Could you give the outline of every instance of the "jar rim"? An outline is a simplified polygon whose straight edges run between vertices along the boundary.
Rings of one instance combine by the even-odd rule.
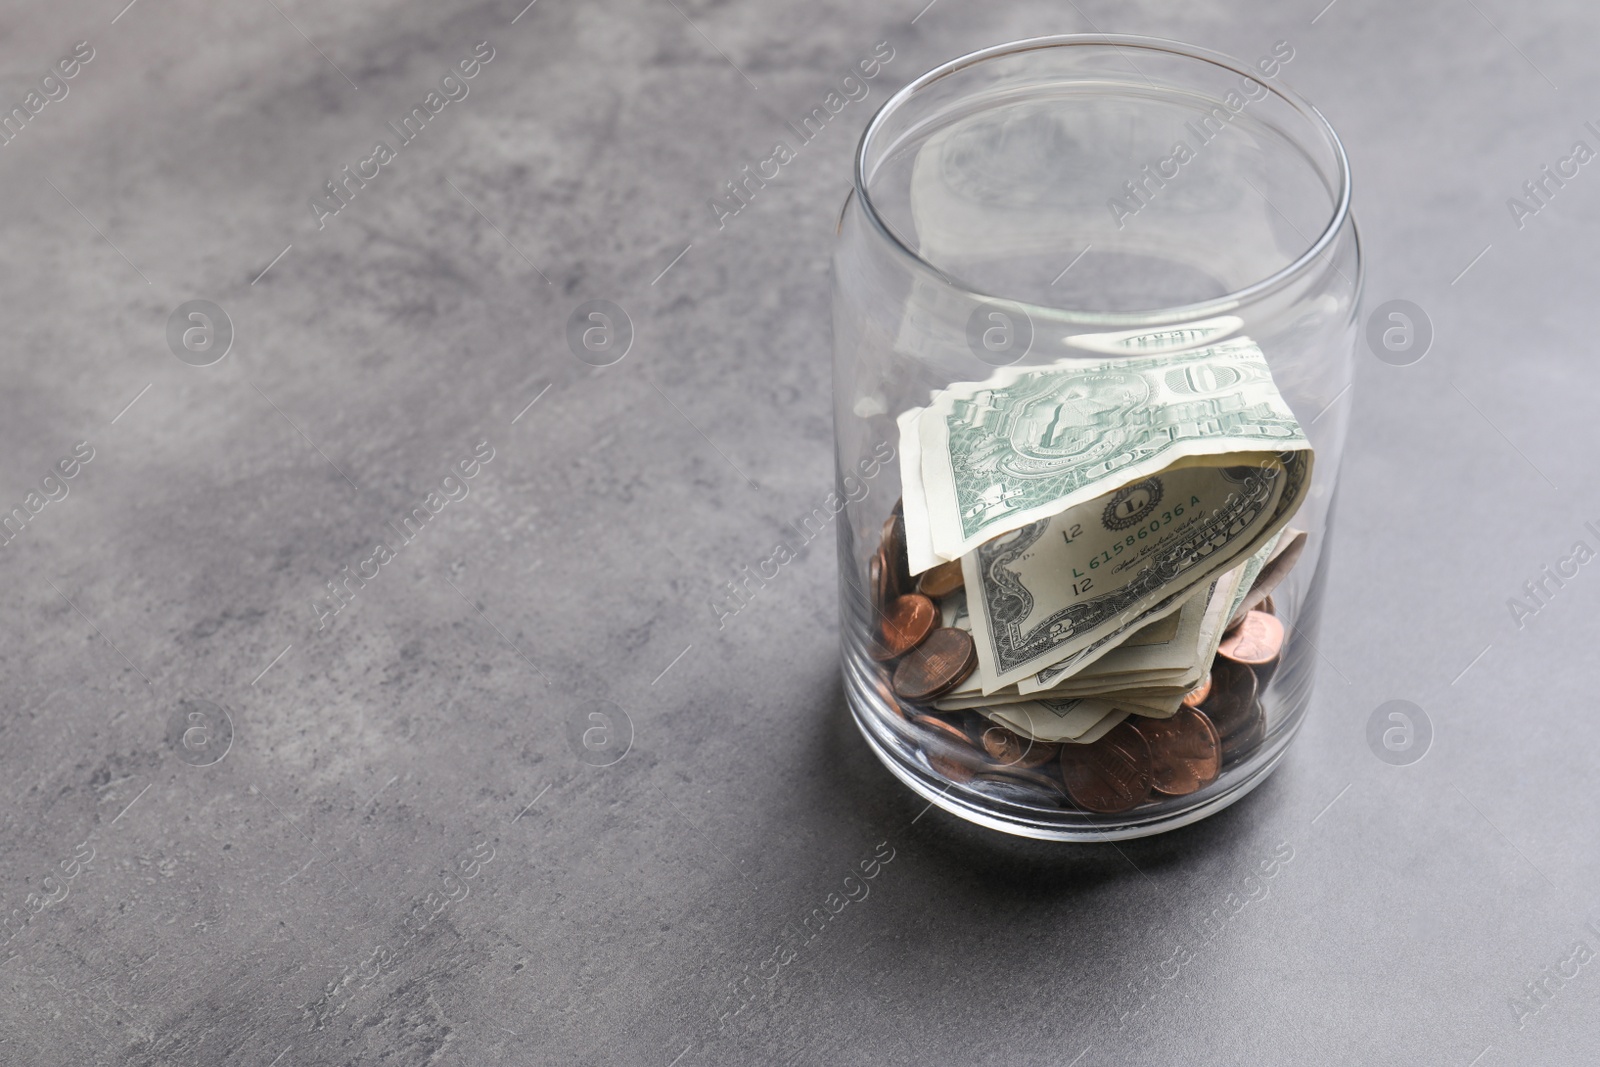
[[[1219,316],[1276,291],[1308,272],[1338,237],[1351,213],[1351,171],[1346,151],[1336,131],[1318,109],[1289,87],[1259,78],[1256,71],[1226,54],[1162,38],[1121,34],[1061,34],[1024,39],[977,50],[935,67],[898,90],[874,114],[859,139],[854,161],[853,192],[872,225],[894,251],[908,259],[916,269],[930,273],[944,285],[980,302],[1003,302],[1060,321],[1090,325],[1148,326],[1191,321]],[[867,187],[866,166],[874,138],[889,117],[920,91],[948,76],[988,60],[1052,47],[1102,46],[1156,51],[1209,63],[1257,82],[1291,106],[1326,137],[1336,166],[1338,187],[1334,209],[1323,231],[1297,258],[1268,276],[1222,296],[1195,303],[1136,311],[1094,312],[1042,305],[976,290],[930,262],[904,243],[880,216]]]

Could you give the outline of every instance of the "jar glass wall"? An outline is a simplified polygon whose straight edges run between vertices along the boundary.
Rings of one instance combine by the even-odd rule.
[[[834,384],[843,673],[850,707],[865,738],[892,772],[919,794],[961,816],[996,829],[1046,839],[1089,840],[1137,836],[1183,825],[1235,801],[1275,767],[1305,714],[1315,673],[1317,624],[1339,465],[1347,423],[1361,274],[1346,155],[1325,118],[1281,82],[1294,50],[1283,41],[1249,63],[1169,42],[1098,34],[1029,40],[968,55],[923,76],[887,101],[858,147],[854,189],[841,216],[834,265]],[[946,535],[937,556],[927,555],[929,488],[919,484],[927,438],[903,439],[904,414],[934,408],[968,412],[992,402],[989,386],[1061,369],[1148,378],[1150,361],[1176,359],[1160,387],[1203,395],[1257,366],[1309,445],[1309,484],[1283,531],[1261,546],[1238,588],[1251,631],[1233,625],[1216,660],[1200,641],[1210,692],[1190,693],[1176,720],[1165,706],[1098,722],[1100,741],[1024,728],[1016,692],[950,688],[967,646],[946,632],[968,625],[962,600],[973,593]],[[1140,413],[1076,394],[1058,405],[1042,432],[1051,443],[1115,432]],[[1208,607],[1205,597],[1167,613],[1167,637]],[[1144,515],[1150,492],[1136,487],[1114,505]],[[1239,361],[1242,373],[1203,362],[1211,351]],[[1118,685],[1130,701],[1157,690]]]

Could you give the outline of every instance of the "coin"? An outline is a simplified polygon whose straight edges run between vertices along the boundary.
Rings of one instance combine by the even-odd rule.
[[[1228,767],[1246,758],[1258,748],[1265,739],[1265,719],[1258,706],[1255,715],[1245,728],[1222,740],[1221,747],[1222,766]]]
[[[1195,792],[1215,779],[1221,768],[1221,742],[1216,728],[1204,714],[1192,707],[1184,707],[1168,719],[1133,718],[1128,721],[1149,745],[1152,788],[1157,792],[1172,796],[1183,796]]]
[[[1257,682],[1254,672],[1247,666],[1220,657],[1214,663],[1211,672],[1212,684],[1211,691],[1200,709],[1212,721],[1219,735],[1224,741],[1248,728],[1257,715]]]
[[[927,713],[916,713],[911,716],[912,723],[947,739],[971,748],[972,742],[970,736],[961,727],[938,715]]]
[[[1198,707],[1207,699],[1212,687],[1212,678],[1209,671],[1205,678],[1183,698],[1182,705],[1188,707]]]
[[[976,646],[970,634],[958,629],[946,627],[934,630],[921,645],[904,658],[895,670],[893,684],[895,692],[905,700],[928,701],[943,695],[966,679],[977,666]],[[917,597],[925,603],[932,604],[925,598]]]
[[[1060,759],[1062,777],[1068,794],[1075,804],[1087,811],[1103,814],[1117,814],[1129,810],[1148,800],[1152,786],[1149,744],[1126,720],[1090,745],[1063,745]]]
[[[1228,624],[1225,628],[1223,634],[1224,639],[1235,636],[1240,632],[1249,610],[1258,610],[1270,615],[1276,616],[1275,602],[1270,594],[1257,606],[1252,606],[1248,610],[1242,607],[1240,611]]]
[[[875,617],[882,615],[891,597],[889,588],[890,570],[885,560],[883,549],[880,547],[869,561],[868,569],[869,585],[872,597],[872,609]]]
[[[880,547],[883,551],[889,574],[891,591],[896,595],[910,592],[913,587],[909,571],[903,514],[894,513],[884,523]]]
[[[876,642],[869,652],[873,659],[884,662],[898,658],[921,643],[937,624],[940,614],[930,599],[919,594],[910,594],[893,600],[880,618]]]
[[[927,714],[917,714],[912,717],[912,722],[933,734],[937,739],[934,743],[923,747],[923,755],[935,772],[952,781],[963,783],[971,781],[976,773],[975,768],[979,761],[966,732],[958,726],[938,716]]]
[[[976,771],[966,762],[939,753],[925,752],[924,756],[932,770],[942,777],[953,782],[963,784],[973,781]]]
[[[872,674],[872,681],[878,696],[886,707],[903,718],[909,718],[908,713],[895,696],[887,678],[879,672],[875,671]]]
[[[1261,611],[1250,611],[1238,630],[1232,635],[1224,638],[1218,649],[1218,655],[1233,661],[1254,666],[1264,666],[1276,660],[1282,648],[1285,633],[1283,625],[1276,617]]]
[[[925,595],[936,598],[942,598],[964,587],[964,578],[959,560],[940,564],[922,573],[918,579],[917,591]]]
[[[979,745],[991,758],[1004,767],[1027,770],[1039,767],[1058,757],[1060,745],[1022,737],[1001,725],[990,723],[983,730],[978,739]]]

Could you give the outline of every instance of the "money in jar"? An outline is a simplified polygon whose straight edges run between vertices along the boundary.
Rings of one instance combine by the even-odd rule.
[[[1346,157],[1333,129],[1282,80],[1282,67],[1166,44],[1066,36],[995,47],[930,71],[890,99],[866,127],[834,251],[834,373],[843,672],[850,713],[891,774],[936,805],[992,828],[1043,839],[1097,841],[1150,834],[1193,821],[1241,798],[1280,762],[1308,709],[1317,662],[1307,634],[1316,625],[1350,391],[1359,270]],[[1220,113],[1228,115],[1229,137],[1205,136]]]

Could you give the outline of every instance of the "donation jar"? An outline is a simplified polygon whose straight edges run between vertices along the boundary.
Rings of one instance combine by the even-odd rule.
[[[1345,151],[1325,118],[1287,85],[1296,52],[1282,40],[1243,60],[1147,37],[1069,35],[1022,41],[961,57],[920,77],[886,102],[862,135],[833,261],[834,413],[839,497],[848,502],[838,524],[843,676],[850,709],[867,743],[905,786],[952,813],[993,829],[1043,839],[1090,841],[1142,836],[1190,823],[1241,798],[1280,763],[1307,711],[1317,670],[1317,629],[1350,392],[1362,273]]]

